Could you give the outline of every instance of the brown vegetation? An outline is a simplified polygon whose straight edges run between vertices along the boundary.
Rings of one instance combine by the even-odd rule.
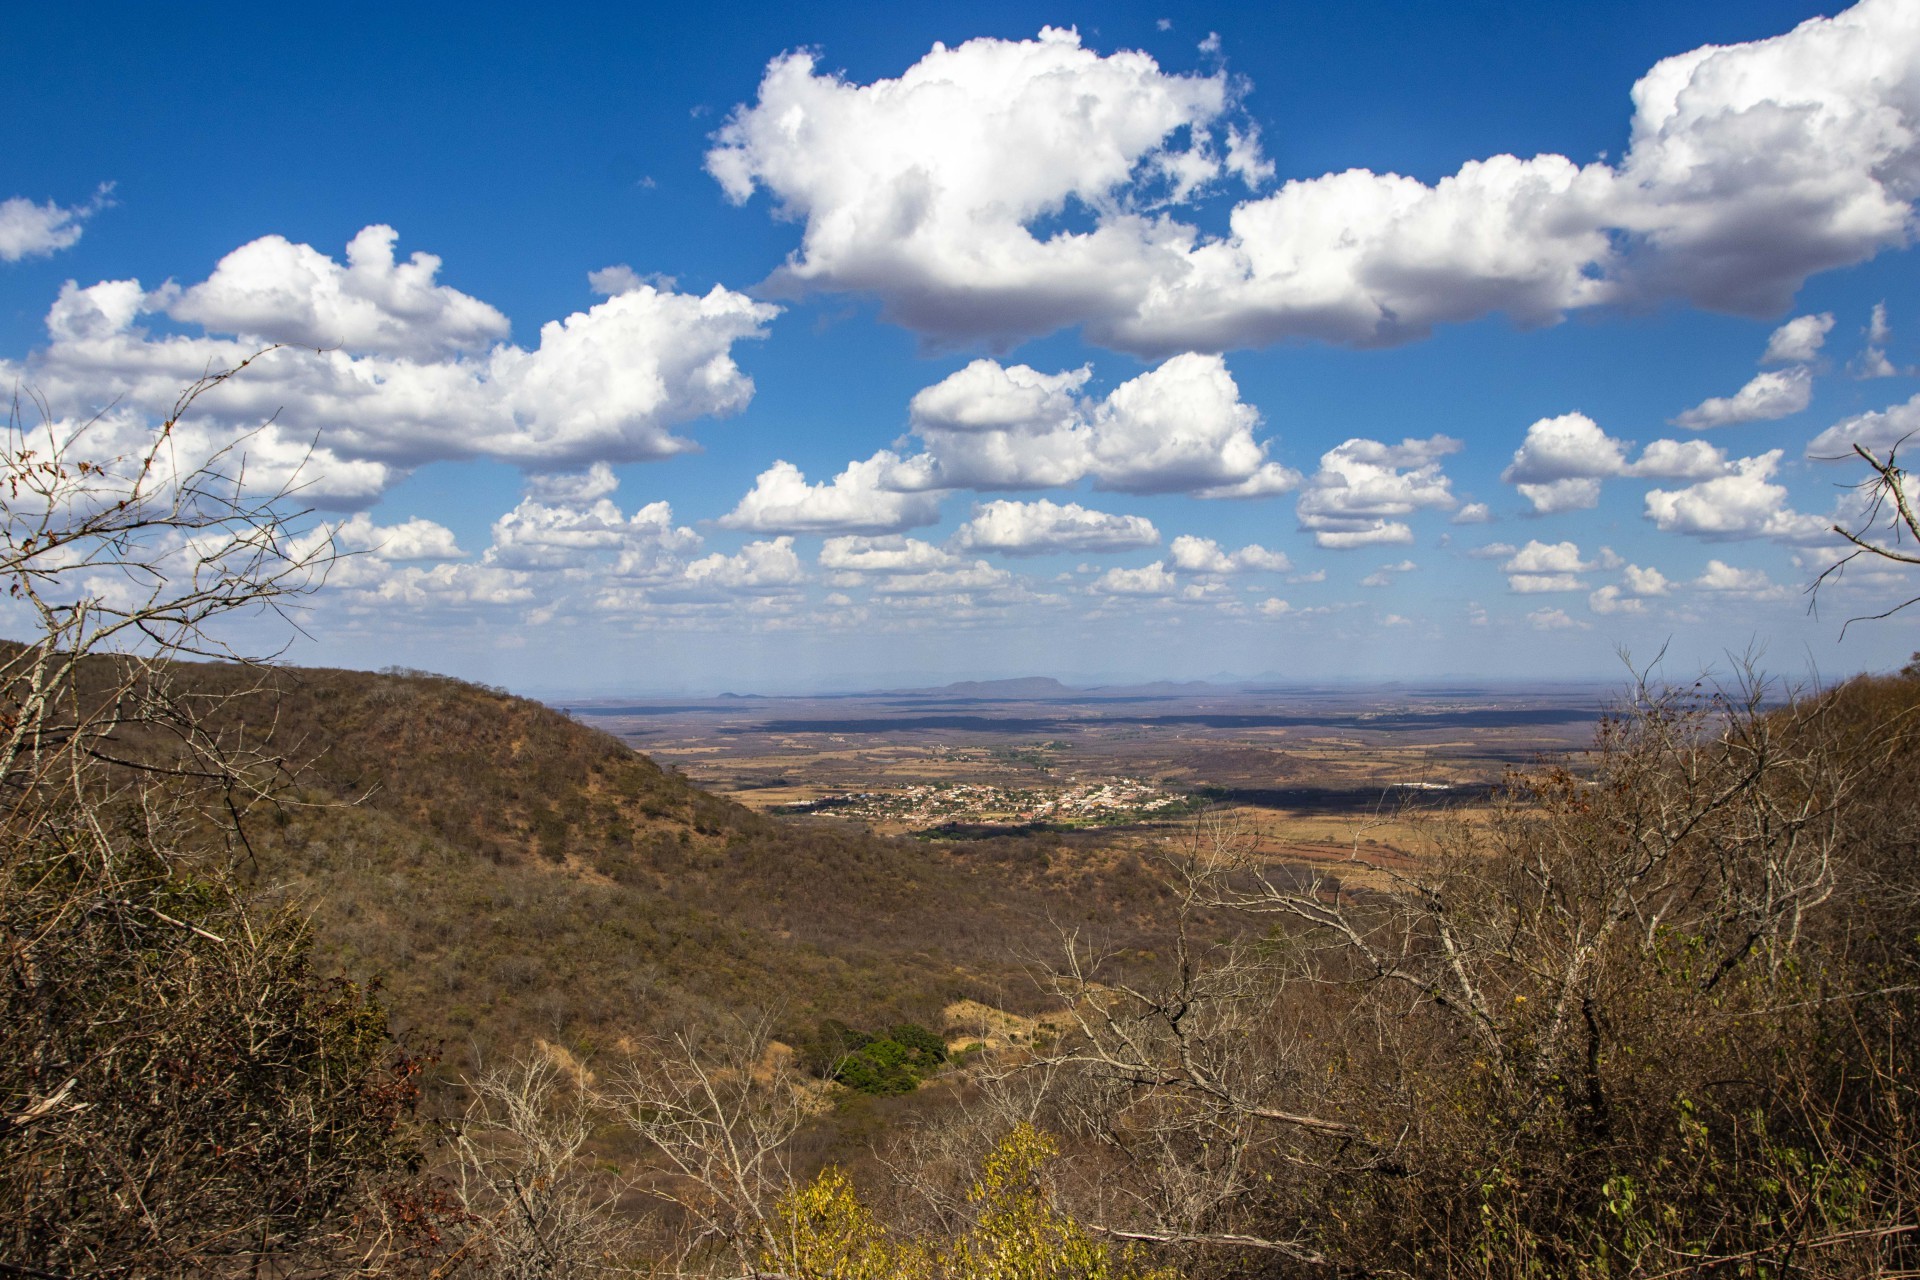
[[[944,846],[772,821],[704,795],[621,746],[536,705],[439,677],[172,665],[157,669],[208,744],[250,743],[286,784],[237,854],[256,891],[309,906],[328,953],[385,980],[408,1025],[468,1034],[454,1049],[494,1064],[445,1081],[444,1114],[467,1113],[435,1160],[448,1181],[411,1191],[440,1258],[499,1274],[546,1274],[650,1256],[690,1272],[755,1264],[780,1203],[828,1159],[853,1160],[878,1228],[919,1240],[966,1235],[965,1189],[1008,1126],[1034,1120],[1057,1134],[1045,1196],[1091,1237],[1149,1248],[1185,1274],[1434,1275],[1900,1274],[1913,1248],[1912,1037],[1920,923],[1910,797],[1920,793],[1920,680],[1865,678],[1785,706],[1653,690],[1603,729],[1587,767],[1517,775],[1494,821],[1426,819],[1422,856],[1370,856],[1364,831],[1345,859],[1277,864],[1220,816],[1150,873],[1108,864],[1063,842],[1005,840]],[[826,1015],[874,1026],[915,1017],[969,1040],[943,1005],[1024,1030],[909,1098],[845,1104],[766,1039],[731,1041],[732,1010],[772,1007],[788,1041]],[[378,1034],[344,1073],[327,1067],[326,1026],[368,1026],[356,989],[336,986],[342,1003],[297,1016],[321,1025],[288,1061],[352,1084],[336,1124],[367,1123],[405,1169],[406,1099]],[[242,917],[285,956],[295,999],[316,998],[301,930]],[[163,914],[213,953],[229,910],[205,896]],[[1064,932],[1074,940],[1050,985],[1019,987],[1009,937],[1039,958]],[[127,759],[157,750],[157,727],[118,729]],[[732,1133],[758,1133],[749,1186]],[[176,1096],[155,1103],[170,1117],[212,1104]],[[227,1144],[184,1142],[179,1169]],[[368,1167],[340,1184],[366,1202]],[[1040,1024],[990,1012],[1052,1012]],[[157,877],[171,895],[196,881]]]
[[[414,672],[374,673],[197,665],[177,673],[209,699],[208,731],[272,754],[285,778],[275,806],[249,827],[249,850],[238,869],[259,892],[307,911],[324,948],[361,980],[378,980],[403,1028],[445,1046],[449,1061],[516,1053],[537,1035],[587,1052],[654,1031],[723,1019],[736,1009],[759,1009],[796,1034],[830,1015],[861,1025],[935,1021],[943,1006],[964,997],[1031,1008],[1042,996],[1025,974],[1025,960],[1054,949],[1058,922],[1095,923],[1131,947],[1145,945],[1147,907],[1162,891],[1140,859],[1067,838],[983,840],[954,845],[879,838],[849,824],[779,822],[699,790],[613,739],[536,703],[460,681]]]
[[[0,1260],[34,1274],[153,1276],[228,1274],[276,1264],[338,1273],[403,1267],[418,1255],[428,1190],[418,1181],[416,1132],[409,1126],[420,1062],[395,1046],[365,992],[315,965],[309,932],[295,913],[252,908],[216,866],[236,845],[242,819],[274,786],[274,761],[208,724],[228,695],[191,686],[174,658],[228,653],[217,627],[237,612],[274,609],[323,571],[329,549],[288,529],[277,496],[256,500],[222,457],[187,475],[172,474],[167,425],[149,453],[106,466],[71,459],[55,428],[31,432],[15,418],[0,448],[0,570],[9,609],[31,638],[0,650]],[[222,374],[188,390],[177,414]]]
[[[1601,730],[1590,772],[1523,776],[1496,824],[1435,829],[1429,858],[1415,868],[1358,862],[1393,888],[1355,895],[1325,868],[1304,883],[1278,881],[1245,862],[1230,835],[1191,847],[1179,866],[1183,905],[1230,905],[1274,922],[1224,947],[1188,941],[1161,982],[1112,984],[1082,951],[1059,976],[1082,1030],[1053,1060],[1064,1075],[1055,1122],[1082,1136],[1093,1169],[1084,1212],[1135,1237],[1186,1245],[1202,1270],[1273,1267],[1221,1256],[1261,1252],[1311,1268],[1412,1275],[1898,1275],[1920,1260],[1920,1166],[1912,1128],[1919,921],[1912,812],[1920,780],[1920,681],[1863,679],[1775,710],[1762,707],[1757,685],[1730,699],[1652,690]]]

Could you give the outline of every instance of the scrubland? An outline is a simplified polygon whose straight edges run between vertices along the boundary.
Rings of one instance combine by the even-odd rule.
[[[1902,1275],[1920,1268],[1912,1120],[1920,919],[1913,812],[1920,785],[1920,678],[1864,678],[1784,703],[1773,691],[1639,690],[1581,757],[1518,773],[1487,803],[1353,820],[1223,808],[1153,831],[924,840],[750,812],[549,708],[444,677],[174,663],[150,672],[208,749],[247,747],[260,784],[245,806],[208,807],[202,783],[170,774],[159,792],[103,785],[97,812],[182,795],[170,842],[111,904],[73,913],[78,874],[56,843],[9,862],[6,1081],[5,1259],[54,1274],[745,1275],[805,1276]],[[115,727],[101,778],[181,763],[181,737],[142,720]],[[79,1014],[145,1028],[133,1043],[73,1028]],[[275,1017],[243,1015],[252,982],[278,994]],[[256,1188],[216,1213],[218,1187]]]

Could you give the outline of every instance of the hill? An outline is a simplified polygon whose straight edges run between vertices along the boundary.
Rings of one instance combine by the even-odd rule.
[[[1058,951],[1058,924],[1094,924],[1121,945],[1146,945],[1146,909],[1160,890],[1137,857],[1055,837],[978,841],[957,845],[877,838],[856,827],[770,819],[703,791],[615,739],[535,702],[426,672],[235,668],[209,664],[179,667],[182,686],[207,702],[212,729],[263,744],[285,761],[283,801],[253,823],[245,874],[261,893],[308,905],[322,945],[355,976],[380,979],[400,1028],[475,1054],[539,1037],[589,1047],[750,1007],[799,1032],[830,1016],[861,1026],[937,1020],[940,1007],[968,998],[1018,1010],[1038,999],[1020,959]]]

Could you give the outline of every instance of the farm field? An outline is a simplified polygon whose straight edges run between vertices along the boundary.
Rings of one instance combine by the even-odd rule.
[[[1359,687],[1191,684],[1075,690],[1043,678],[821,697],[750,697],[585,703],[567,708],[575,718],[615,734],[696,783],[760,811],[855,820],[885,834],[1050,827],[1151,827],[1179,821],[1201,807],[1226,805],[1278,855],[1311,859],[1348,846],[1363,825],[1369,838],[1391,844],[1392,815],[1409,806],[1481,803],[1509,769],[1576,754],[1586,746],[1611,691],[1596,684]]]

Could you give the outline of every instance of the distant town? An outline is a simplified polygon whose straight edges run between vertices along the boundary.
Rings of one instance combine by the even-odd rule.
[[[1201,797],[1171,792],[1139,779],[1122,777],[1071,783],[1063,787],[1010,788],[967,782],[917,784],[889,790],[833,793],[810,802],[782,807],[785,813],[827,815],[918,830],[953,825],[1021,825],[1110,826],[1173,817],[1195,810],[1206,802]]]

